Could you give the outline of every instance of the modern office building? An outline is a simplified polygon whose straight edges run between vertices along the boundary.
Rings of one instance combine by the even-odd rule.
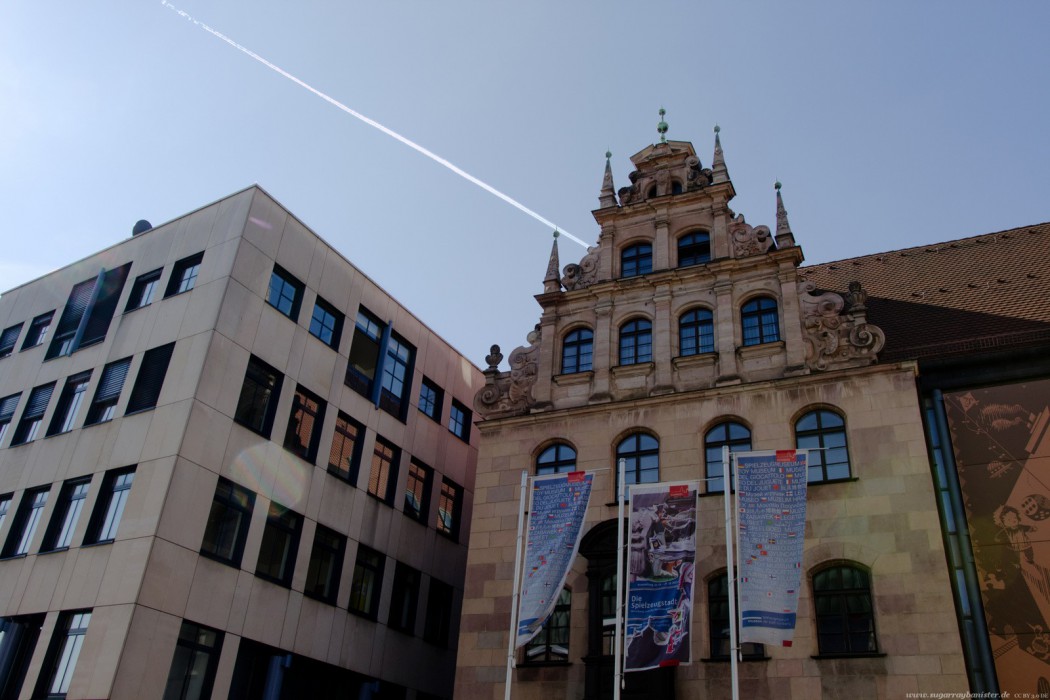
[[[131,238],[2,295],[0,309],[0,698],[136,698],[450,698],[478,445],[470,405],[483,380],[479,370],[258,187],[251,187],[159,227],[140,222]]]
[[[729,625],[721,448],[737,451],[811,448],[803,572],[794,644],[789,648],[743,645],[740,676],[742,698],[903,698],[907,693],[1050,689],[1050,551],[1041,532],[1050,513],[1047,479],[1050,351],[1050,224],[810,267],[804,263],[777,184],[774,229],[752,225],[728,206],[735,193],[716,129],[713,159],[706,168],[689,142],[661,140],[633,155],[629,186],[616,190],[608,159],[595,216],[600,228],[598,243],[580,260],[561,268],[556,240],[542,285],[539,322],[502,372],[499,347],[492,348],[485,386],[475,397],[480,446],[456,684],[457,698],[504,698],[520,475],[594,469],[594,490],[577,561],[542,632],[515,655],[511,698],[612,698],[617,526],[616,462],[625,459],[627,484],[700,479],[691,665],[626,674],[625,698],[730,698]]]

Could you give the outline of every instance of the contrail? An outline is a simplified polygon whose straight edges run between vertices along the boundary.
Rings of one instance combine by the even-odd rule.
[[[264,65],[284,77],[292,81],[346,113],[397,140],[436,162],[499,198],[585,248],[589,248],[587,243],[557,226],[552,222],[507,195],[468,173],[444,158],[415,143],[407,138],[349,107],[289,73],[254,52],[174,6],[166,0],[161,0],[161,4],[175,12],[180,16]]]

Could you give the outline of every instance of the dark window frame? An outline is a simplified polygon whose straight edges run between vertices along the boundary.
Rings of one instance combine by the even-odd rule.
[[[708,627],[709,656],[710,660],[730,661],[730,616],[728,611],[729,601],[728,577],[726,569],[711,575],[707,582]],[[745,660],[757,660],[767,658],[764,645],[760,643],[744,642],[740,644],[741,658]]]
[[[348,611],[354,614],[374,621],[378,619],[378,611],[382,590],[386,559],[385,554],[359,543],[355,559],[354,569],[351,586],[351,593],[348,605]]]
[[[304,587],[304,595],[332,605],[336,605],[348,537],[318,523],[316,527]]]
[[[406,475],[405,497],[403,511],[406,516],[418,522],[426,524],[429,513],[430,497],[433,483],[434,473],[432,468],[416,459],[411,458]]]
[[[312,464],[316,462],[324,420],[328,403],[299,383],[293,395],[292,407],[290,412],[283,445],[285,449]]]
[[[19,323],[6,328],[0,333],[0,359],[8,357],[12,355],[17,344],[24,322]]]
[[[544,448],[537,457],[535,461],[535,475],[566,473],[575,471],[577,462],[577,452],[572,446],[564,442],[556,442]],[[571,457],[562,453],[567,452],[571,453]]]
[[[328,472],[341,479],[355,485],[358,478],[362,452],[362,446],[365,430],[364,426],[343,412],[339,410],[336,422],[332,445],[329,453]],[[341,463],[345,458],[348,462],[347,467],[343,469]],[[339,464],[334,463],[333,458],[338,454]],[[350,451],[345,450],[347,443],[350,443]],[[353,435],[348,429],[353,428]]]
[[[272,500],[268,510],[256,565],[255,576],[284,587],[290,587],[294,576],[298,552],[304,521],[304,517],[293,510]]]
[[[165,686],[163,700],[202,700],[210,697],[224,640],[225,632],[183,619]],[[205,657],[204,673],[198,677],[195,672],[199,670],[198,661],[201,657]],[[193,683],[198,683],[193,693]],[[187,657],[180,663],[180,656]]]
[[[344,383],[365,397],[371,399],[377,371],[380,364],[380,352],[382,348],[382,338],[387,326],[363,306],[359,310],[355,322],[354,332],[350,349]]]
[[[90,622],[92,610],[65,611],[60,614],[41,669],[33,697],[57,700],[66,697],[72,677],[76,670],[81,650]]]
[[[250,355],[234,416],[234,422],[268,439],[271,435],[284,378],[283,374],[255,355]]]
[[[83,511],[90,489],[91,477],[82,477],[65,481],[59,491],[58,502],[51,515],[40,551],[45,552],[65,550],[70,547],[75,530]]]
[[[369,474],[369,481],[367,487],[367,493],[388,505],[393,505],[394,492],[397,481],[401,450],[397,445],[377,435],[375,441]]]
[[[89,426],[108,422],[116,418],[116,408],[119,403],[131,364],[131,356],[105,364],[92,400],[89,406],[84,425]]]
[[[710,235],[705,231],[692,231],[678,238],[677,243],[678,267],[686,267],[709,263],[712,259]]]
[[[572,590],[566,585],[559,592],[558,599],[550,615],[534,638],[523,647],[521,665],[569,665],[569,654],[571,635],[571,614]]]
[[[465,491],[463,487],[447,477],[443,477],[438,500],[437,516],[435,526],[439,534],[458,542],[461,530],[463,503]]]
[[[562,343],[561,364],[560,374],[572,374],[592,371],[593,365],[593,331],[589,328],[576,328],[565,335]]]
[[[779,318],[779,310],[777,301],[771,296],[761,296],[749,300],[741,306],[740,316],[741,320],[742,343],[744,347],[748,347],[780,341]]]
[[[627,278],[645,275],[653,272],[653,247],[651,243],[644,242],[633,244],[622,249],[620,256],[621,272],[620,278]]]
[[[255,493],[227,479],[219,477],[212,501],[200,551],[200,555],[237,568],[240,567],[256,498]],[[228,532],[231,525],[235,528],[230,538]]]
[[[876,630],[874,604],[871,590],[870,571],[854,562],[841,561],[822,567],[813,573],[811,579],[814,616],[819,656],[826,657],[870,656],[879,654]],[[844,582],[846,572],[860,583],[848,585]],[[839,579],[838,586],[834,586],[837,573]],[[840,643],[832,645],[836,637]],[[843,610],[833,610],[839,606]]]
[[[401,562],[396,562],[391,594],[388,621],[388,628],[413,636],[417,617],[422,573],[420,571]]]
[[[42,345],[45,341],[49,330],[53,321],[55,310],[50,311],[39,315],[33,318],[31,322],[25,338],[21,346],[20,351],[24,351]]]
[[[452,613],[455,600],[455,590],[453,586],[431,576],[429,581],[423,635],[423,640],[440,648],[448,648],[452,629]]]
[[[84,403],[91,377],[93,371],[89,370],[67,378],[60,395],[46,433],[47,436],[62,434],[73,430],[77,416]]]
[[[731,419],[720,421],[708,429],[704,434],[706,493],[724,493],[725,489],[721,456],[722,446],[729,445],[732,460],[732,452],[752,451],[752,437],[751,428],[739,421]],[[732,467],[730,464],[730,489],[734,490]],[[721,434],[715,433],[721,430]]]
[[[617,470],[621,459],[625,460],[624,475],[624,487],[639,484],[657,483],[660,479],[660,443],[658,437],[646,432],[636,431],[626,436],[617,444],[616,453]],[[650,459],[655,457],[655,463]],[[619,483],[617,477],[617,489]]]
[[[114,542],[134,483],[136,466],[108,470],[103,477],[100,494],[95,503],[84,540],[85,544],[100,544]]]
[[[154,409],[157,405],[174,349],[175,342],[147,350],[139,366],[135,381],[133,385],[125,411],[125,416]]]
[[[151,305],[156,296],[163,270],[162,267],[138,276],[134,282],[123,313],[127,313]]]
[[[472,412],[457,400],[453,398],[451,404],[448,429],[451,433],[463,441],[469,443],[470,432],[472,421]]]
[[[807,463],[807,483],[830,483],[849,480],[853,478],[849,456],[847,432],[844,417],[836,411],[822,407],[805,412],[794,424],[795,442],[797,449],[809,449]],[[812,420],[812,427],[800,427]],[[834,470],[835,476],[829,475]]]
[[[715,352],[714,323],[713,313],[710,309],[702,308],[694,308],[679,316],[679,355],[683,357],[711,353]]]
[[[51,485],[24,490],[22,495],[9,532],[0,555],[0,558],[11,558],[24,556],[28,554],[48,503]]]
[[[421,382],[418,409],[425,415],[434,421],[440,423],[442,412],[444,396],[444,390],[438,385],[424,376]]]
[[[41,429],[43,425],[43,420],[50,402],[56,382],[37,386],[32,388],[12,437],[11,447],[29,443],[41,436]]]
[[[646,318],[634,318],[621,325],[619,331],[619,365],[623,366],[648,363],[652,361],[652,322]]]
[[[311,318],[309,328],[310,334],[332,349],[338,351],[340,344],[345,315],[334,306],[321,297],[317,296]]]
[[[266,303],[294,322],[298,322],[298,316],[305,291],[305,285],[296,277],[279,265],[275,264],[271,273],[266,296]]]
[[[203,259],[204,251],[195,254],[181,259],[175,262],[165,290],[164,299],[191,291],[195,288]]]
[[[13,420],[14,413],[17,410],[22,392],[12,394],[0,398],[0,443],[6,435]]]

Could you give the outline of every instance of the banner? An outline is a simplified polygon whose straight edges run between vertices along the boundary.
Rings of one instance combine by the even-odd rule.
[[[625,641],[625,671],[637,671],[672,665],[689,664],[691,660],[691,626],[694,578],[698,482],[630,485],[630,534]]]
[[[534,477],[524,559],[524,575],[519,602],[519,612],[515,648],[523,646],[537,634],[553,610],[579,547],[593,480],[593,476],[582,471]]]
[[[778,451],[738,453],[733,455],[735,464],[738,514],[738,565],[740,612],[740,641],[791,646],[795,627],[801,574],[807,491],[807,451],[782,450]]]

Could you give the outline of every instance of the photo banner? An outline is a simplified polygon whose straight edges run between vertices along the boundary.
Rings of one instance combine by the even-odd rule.
[[[533,484],[524,558],[524,578],[520,593],[518,623],[515,645],[516,649],[526,644],[538,633],[553,610],[578,550],[594,476],[583,471],[535,477]]]
[[[691,662],[691,628],[696,540],[698,482],[630,485],[630,535],[625,637],[625,671],[640,671],[664,666],[685,665]]]
[[[739,641],[788,646],[792,645],[801,579],[807,488],[807,451],[780,450],[778,451],[738,453],[733,455],[736,471],[736,490],[738,514],[738,561],[740,625]]]

